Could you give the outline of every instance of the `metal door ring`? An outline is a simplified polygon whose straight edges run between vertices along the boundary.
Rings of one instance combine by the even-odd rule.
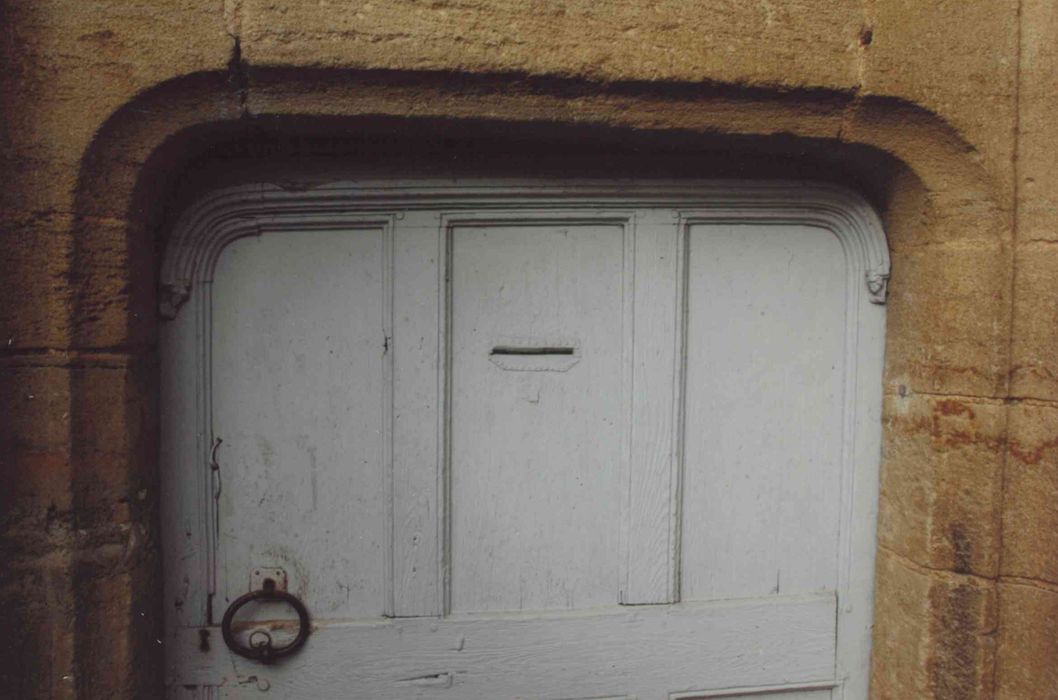
[[[248,659],[268,664],[293,653],[303,646],[311,630],[310,618],[306,607],[297,597],[287,592],[276,589],[274,581],[267,579],[262,589],[249,592],[236,599],[227,609],[222,620],[221,629],[224,642],[232,652]],[[244,606],[252,601],[276,601],[285,603],[295,610],[298,616],[298,634],[289,644],[274,647],[271,635],[264,630],[256,630],[250,634],[249,646],[242,645],[235,638],[232,627],[235,614]]]

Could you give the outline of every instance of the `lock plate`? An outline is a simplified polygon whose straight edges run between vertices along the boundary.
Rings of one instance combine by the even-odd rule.
[[[276,567],[254,567],[251,571],[249,591],[255,591],[264,589],[266,580],[271,579],[274,583],[275,590],[286,592],[288,589],[288,577],[286,572],[282,568]]]

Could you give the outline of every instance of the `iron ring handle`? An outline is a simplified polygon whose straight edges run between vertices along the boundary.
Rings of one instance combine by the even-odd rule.
[[[285,591],[277,590],[273,581],[266,579],[264,588],[243,594],[230,604],[223,617],[221,627],[224,642],[231,651],[245,658],[267,664],[294,653],[305,643],[311,630],[310,618],[307,609],[300,599]],[[271,636],[266,632],[260,634],[265,638],[258,643],[245,646],[236,641],[232,628],[234,617],[238,610],[252,601],[278,601],[288,604],[298,615],[298,634],[289,644],[281,646],[273,646]]]

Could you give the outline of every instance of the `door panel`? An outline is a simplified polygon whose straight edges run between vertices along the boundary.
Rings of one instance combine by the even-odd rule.
[[[220,596],[212,615],[218,621],[231,601],[248,591],[253,569],[278,566],[287,573],[290,591],[310,602],[318,619],[378,616],[384,613],[383,525],[385,512],[382,458],[383,364],[383,232],[372,230],[277,233],[240,239],[227,247],[218,261],[212,293],[212,403],[215,434],[223,440],[216,453],[220,476],[218,560]]]
[[[689,229],[686,359],[682,590],[684,601],[836,590],[843,451],[844,384],[846,373],[846,261],[840,240],[829,230],[806,226],[695,225]]]
[[[442,500],[444,395],[443,380],[442,302],[445,287],[441,275],[444,252],[439,240],[440,218],[439,212],[407,211],[393,231],[393,335],[388,349],[392,354],[393,407],[392,412],[392,567],[393,616],[440,615],[443,609],[442,554],[443,513]]]
[[[456,611],[522,610],[588,607],[618,602],[618,535],[622,417],[622,278],[624,241],[622,227],[580,224],[540,226],[485,225],[456,227],[452,234],[451,273],[451,610]]]

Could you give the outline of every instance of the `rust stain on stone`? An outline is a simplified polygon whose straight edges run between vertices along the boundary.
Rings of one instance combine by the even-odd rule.
[[[965,402],[953,399],[946,399],[936,402],[934,409],[934,413],[938,412],[942,415],[947,416],[965,415],[970,419],[975,418],[975,413],[971,407]]]
[[[1008,436],[986,434],[976,427],[977,414],[967,402],[956,399],[943,399],[932,404],[930,415],[890,415],[887,419],[888,428],[906,434],[928,434],[939,446],[950,448],[974,445],[993,452],[1007,450],[1010,457],[1025,465],[1038,465],[1044,460],[1049,451],[1058,449],[1058,436],[1039,442],[1031,442]]]
[[[977,428],[977,416],[972,407],[960,400],[948,399],[935,403],[929,415],[915,415],[911,416],[891,415],[887,420],[888,428],[906,434],[927,434],[939,447],[954,448],[973,445],[992,452],[999,452],[1005,447],[1005,439],[1001,436],[990,435]]]
[[[1058,438],[1053,438],[1031,447],[1020,444],[1017,440],[1010,440],[1010,446],[1009,451],[1011,456],[1020,462],[1029,465],[1038,465],[1043,459],[1046,452],[1052,449],[1058,448]]]

